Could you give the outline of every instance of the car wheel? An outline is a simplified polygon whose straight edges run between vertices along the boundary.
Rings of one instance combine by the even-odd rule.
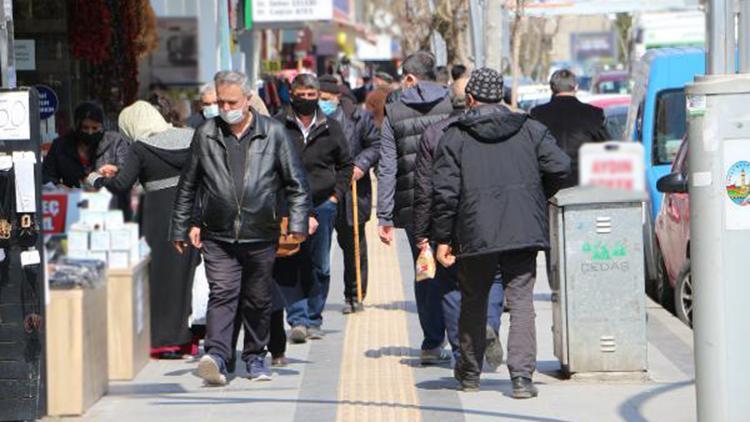
[[[677,317],[687,325],[692,327],[693,307],[693,293],[690,264],[689,259],[685,265],[684,269],[680,273],[674,291],[674,301]]]
[[[669,279],[664,260],[659,247],[657,247],[657,277],[656,296],[656,300],[661,304],[663,308],[674,314],[675,312],[674,291],[669,282]]]

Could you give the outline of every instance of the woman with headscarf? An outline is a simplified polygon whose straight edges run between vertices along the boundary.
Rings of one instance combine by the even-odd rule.
[[[83,102],[77,106],[74,112],[74,129],[54,141],[43,162],[43,183],[49,183],[70,188],[79,188],[90,173],[101,169],[103,173],[110,173],[123,165],[128,152],[129,142],[123,136],[116,132],[104,130],[104,112],[98,104],[91,102]]]
[[[125,135],[134,140],[124,164],[115,177],[107,178],[93,173],[88,180],[96,188],[103,187],[116,191],[129,191],[138,180],[145,190],[141,227],[151,251],[151,262],[149,271],[151,315],[151,353],[153,357],[168,359],[180,358],[185,354],[191,354],[192,335],[188,327],[188,319],[191,312],[191,294],[193,277],[198,255],[195,250],[183,255],[177,253],[167,238],[177,186],[182,169],[188,158],[194,129],[176,128],[166,122],[158,110],[145,101],[138,101],[120,112],[119,121],[120,129]]]

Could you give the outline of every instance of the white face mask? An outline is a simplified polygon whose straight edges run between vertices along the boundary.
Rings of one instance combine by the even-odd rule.
[[[236,124],[242,121],[244,117],[243,109],[239,108],[241,109],[237,109],[226,111],[220,111],[220,115],[223,120],[227,123],[231,125],[232,124]]]
[[[219,109],[218,104],[211,104],[213,105],[205,106],[202,108],[202,112],[205,118],[207,119],[211,119],[217,117],[220,113]]]

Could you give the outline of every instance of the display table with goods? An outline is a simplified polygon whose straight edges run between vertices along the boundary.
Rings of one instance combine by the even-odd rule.
[[[48,415],[81,415],[108,391],[107,299],[107,271],[104,262],[93,260],[79,260],[61,257],[57,263],[49,265],[50,300],[46,310],[47,320],[46,334],[47,348],[47,379]]]
[[[47,355],[48,415],[81,415],[106,393],[109,380],[130,380],[146,365],[150,349],[149,287],[148,282],[149,250],[139,235],[138,224],[124,222],[122,210],[111,210],[112,195],[105,191],[91,192],[73,190],[48,192],[43,193],[47,247],[50,298],[48,306]]]
[[[107,324],[109,375],[110,380],[132,380],[149,360],[150,342],[149,274],[148,269],[150,259],[146,257],[127,269],[110,269],[108,273],[107,288],[108,303],[107,312]]]

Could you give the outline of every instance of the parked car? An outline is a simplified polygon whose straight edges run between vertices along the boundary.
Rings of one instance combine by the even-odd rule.
[[[657,282],[657,294],[662,304],[666,308],[673,309],[678,318],[687,324],[692,326],[693,295],[690,266],[690,213],[688,187],[688,143],[685,139],[681,144],[674,161],[671,173],[659,179],[657,189],[665,194],[660,211],[656,217],[655,226],[655,232],[657,240],[659,278]]]
[[[686,133],[686,114],[685,85],[693,81],[696,75],[705,74],[705,51],[697,47],[650,49],[634,68],[632,77],[634,84],[628,118],[626,138],[643,144],[645,153],[645,163],[648,193],[651,206],[646,208],[644,219],[644,239],[647,275],[647,291],[658,299],[656,290],[658,282],[658,251],[655,245],[653,218],[661,209],[662,194],[656,189],[657,181],[670,172],[671,166],[680,144]]]
[[[596,95],[588,97],[584,101],[591,105],[603,109],[605,116],[605,124],[611,140],[624,140],[629,107],[632,98],[628,95],[603,94],[605,95]]]
[[[599,74],[593,79],[591,89],[592,93],[599,94],[626,94],[630,92],[630,74],[626,71],[607,71]]]

